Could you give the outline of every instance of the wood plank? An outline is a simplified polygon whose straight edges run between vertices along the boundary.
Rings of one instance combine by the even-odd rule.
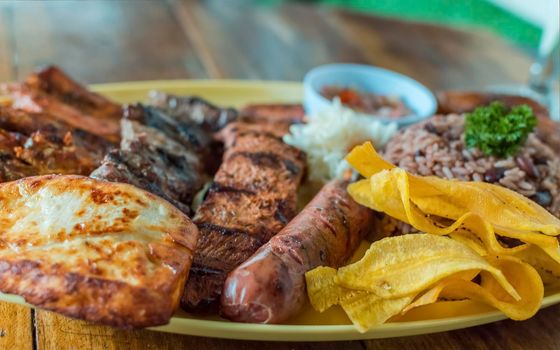
[[[176,349],[211,350],[231,349],[256,350],[304,350],[326,350],[343,348],[350,350],[363,350],[361,342],[317,343],[263,342],[249,341],[237,341],[187,336],[149,331],[133,331],[119,330],[108,327],[98,326],[74,320],[52,313],[44,311],[37,311],[36,324],[38,341],[37,345],[38,350],[94,349],[103,349],[107,350],[120,349],[134,350],[147,349]]]
[[[12,35],[13,12],[11,8],[5,5],[0,4],[0,82],[6,81],[10,81],[14,79],[13,73],[15,70],[13,59],[13,52],[12,47],[14,43]]]
[[[199,41],[203,43],[222,77],[245,79],[250,78],[284,80],[301,80],[305,72],[314,66],[334,60],[339,61],[349,60],[360,56],[360,52],[348,43],[340,39],[340,35],[326,24],[322,14],[312,7],[293,4],[286,6],[261,6],[256,1],[226,2],[213,0],[201,2],[171,0],[178,12],[190,14],[179,18],[180,21],[188,21],[190,26],[196,26],[198,30],[197,35],[202,36]]]
[[[367,58],[366,63],[376,65],[397,71],[412,77],[437,90],[462,88],[481,89],[493,84],[504,83],[522,83],[526,81],[531,60],[530,56],[521,50],[510,45],[500,38],[483,30],[465,31],[424,23],[411,22],[372,16],[349,11],[334,11],[325,9],[325,17],[343,34],[344,39],[355,44]]]
[[[54,2],[12,2],[14,21],[14,33],[19,61],[18,79],[21,79],[37,66],[47,64],[57,64],[77,79],[89,83],[138,80],[192,78],[203,78],[208,76],[192,46],[173,17],[166,2],[138,0],[139,1],[96,1],[78,2],[74,1]]]
[[[409,337],[374,340],[365,342],[367,350],[416,349],[427,349],[436,350],[440,349],[451,350],[461,350],[465,349],[474,350],[513,350],[534,349],[547,350],[558,349],[560,342],[558,327],[560,323],[560,304],[539,311],[537,315],[528,320],[519,322],[517,321],[507,320],[471,328],[448,332]]]
[[[526,81],[531,60],[528,55],[508,44],[496,36],[482,31],[461,31],[429,24],[402,21],[325,7],[309,6],[299,4],[261,5],[256,1],[230,2],[215,0],[196,2],[185,0],[173,0],[172,4],[182,15],[179,19],[186,26],[196,28],[196,40],[201,43],[215,71],[220,72],[220,77],[237,78],[252,78],[300,80],[308,70],[320,64],[336,62],[351,62],[377,65],[401,72],[419,80],[434,89],[480,88],[499,83],[522,83]]]
[[[0,349],[28,350],[32,348],[33,341],[32,322],[31,310],[25,307],[4,302],[0,302]]]

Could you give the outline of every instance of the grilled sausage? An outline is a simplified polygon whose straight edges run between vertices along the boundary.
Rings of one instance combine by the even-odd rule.
[[[225,283],[221,301],[221,312],[224,317],[241,322],[264,323],[279,323],[296,314],[306,302],[305,273],[318,266],[338,267],[349,258],[374,223],[374,212],[354,202],[346,191],[347,181],[335,180],[325,186],[296,218],[244,263],[230,273]]]

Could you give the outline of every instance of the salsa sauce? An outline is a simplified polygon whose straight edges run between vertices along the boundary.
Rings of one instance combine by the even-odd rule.
[[[330,100],[335,98],[339,98],[342,104],[358,112],[371,115],[378,117],[391,118],[396,119],[411,115],[413,113],[400,98],[396,96],[386,96],[363,92],[347,87],[343,87],[332,85],[328,85],[321,88],[321,95]]]

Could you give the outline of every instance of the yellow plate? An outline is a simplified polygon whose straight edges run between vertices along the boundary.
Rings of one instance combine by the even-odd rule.
[[[321,314],[315,312],[309,307],[287,325],[265,325],[234,323],[223,320],[217,317],[202,319],[179,311],[168,325],[154,328],[153,330],[173,333],[222,338],[253,340],[288,341],[319,341],[369,339],[395,337],[430,333],[469,327],[497,321],[506,318],[503,314],[483,306],[479,308],[466,310],[464,314],[454,315],[434,315],[432,319],[414,320],[384,324],[363,334],[357,332],[344,315],[341,310],[333,309]],[[262,103],[271,102],[294,103],[301,102],[303,93],[302,84],[294,82],[228,81],[193,80],[191,81],[154,81],[95,85],[91,88],[121,103],[130,103],[145,100],[149,91],[155,89],[183,95],[195,94],[221,105],[239,107],[249,103]],[[543,308],[560,302],[560,291],[555,290],[547,292],[542,304]],[[22,298],[0,293],[0,301],[25,304]]]

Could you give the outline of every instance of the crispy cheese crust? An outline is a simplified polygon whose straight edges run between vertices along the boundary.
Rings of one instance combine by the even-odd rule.
[[[188,217],[167,202],[149,193],[126,184],[111,183],[78,176],[49,175],[24,179],[0,185],[0,292],[23,296],[28,303],[75,318],[123,328],[136,328],[160,325],[167,323],[177,307],[187,277],[198,236],[198,230]]]

